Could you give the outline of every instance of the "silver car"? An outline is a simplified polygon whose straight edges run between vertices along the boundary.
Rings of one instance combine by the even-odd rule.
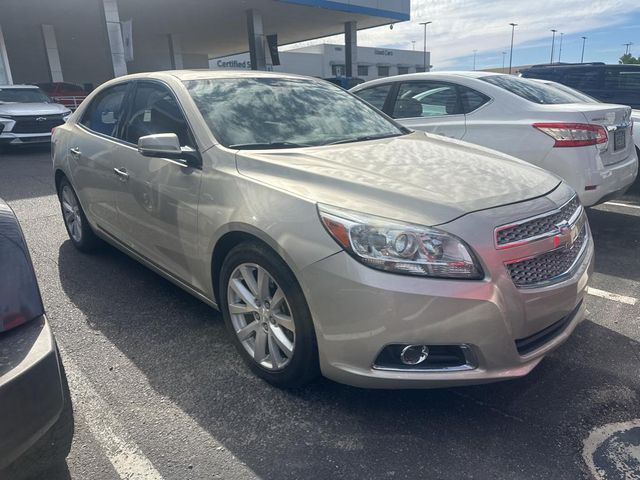
[[[50,142],[52,129],[64,123],[71,113],[69,109],[63,105],[56,103],[39,88],[31,85],[0,85],[0,147],[9,145],[13,146],[18,145]]]
[[[320,373],[333,380],[362,387],[419,388],[487,382],[523,376],[533,369],[547,353],[565,341],[585,315],[584,296],[593,265],[593,243],[587,219],[574,191],[555,176],[504,154],[422,132],[410,132],[348,92],[321,80],[276,73],[182,71],[131,75],[112,80],[96,90],[52,137],[55,181],[67,230],[75,247],[88,252],[106,240],[221,312],[238,351],[255,374],[278,386],[300,386]]]

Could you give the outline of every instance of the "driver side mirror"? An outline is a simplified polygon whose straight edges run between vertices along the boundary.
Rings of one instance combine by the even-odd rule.
[[[149,157],[156,157],[167,158],[184,162],[185,166],[198,167],[202,164],[198,151],[190,147],[181,147],[178,137],[175,133],[162,133],[150,135],[140,137],[138,141],[138,151],[141,155]]]

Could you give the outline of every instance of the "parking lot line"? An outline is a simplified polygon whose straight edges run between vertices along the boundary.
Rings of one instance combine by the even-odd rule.
[[[600,297],[609,300],[615,301],[626,304],[630,305],[634,305],[637,303],[637,299],[627,296],[617,294],[594,288],[588,286],[587,293],[590,295]]]
[[[636,205],[632,205],[624,203],[618,202],[613,202],[609,201],[611,202],[606,202],[605,205],[609,205],[623,207],[635,209],[640,209],[640,206]]]
[[[81,371],[80,367],[72,360],[70,355],[59,345],[71,392],[75,417],[80,416],[97,443],[122,480],[155,480],[164,478],[149,459],[144,454],[141,449],[132,439],[127,426],[119,421],[112,412],[111,408],[92,385],[91,379]],[[256,479],[258,475],[213,437],[186,413],[170,401],[160,401],[163,417],[172,419],[184,431],[189,433],[190,440],[198,444],[203,450],[196,452],[174,449],[174,454],[187,458],[194,468],[207,468],[208,462],[214,465],[218,475],[209,478],[232,478],[236,480]],[[147,413],[154,408],[149,401]],[[143,374],[138,371],[133,375],[138,376]]]
[[[109,407],[91,385],[90,381],[82,373],[79,367],[73,362],[69,356],[62,352],[73,403],[78,410],[93,436],[120,477],[129,480],[162,480],[162,476],[155,468],[150,460],[144,455],[136,444],[126,440],[125,430],[109,411]]]

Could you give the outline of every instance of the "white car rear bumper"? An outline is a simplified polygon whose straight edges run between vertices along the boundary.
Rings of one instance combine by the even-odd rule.
[[[634,148],[630,150],[630,155],[624,160],[611,165],[604,165],[597,155],[593,147],[564,148],[553,148],[549,153],[542,168],[547,168],[565,179],[577,192],[581,201],[584,206],[592,206],[622,195],[631,185],[635,181],[638,171],[638,159]]]

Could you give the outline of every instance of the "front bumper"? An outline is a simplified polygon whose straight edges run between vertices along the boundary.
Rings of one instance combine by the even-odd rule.
[[[45,315],[10,331],[0,334],[0,423],[0,471],[26,451],[53,426],[58,419],[63,408],[64,396],[55,341]]]
[[[429,388],[482,383],[521,377],[530,372],[546,354],[564,342],[584,317],[584,298],[588,281],[593,271],[593,242],[589,233],[588,244],[581,258],[570,274],[557,283],[537,288],[517,289],[502,262],[502,253],[491,246],[478,249],[488,278],[481,281],[431,279],[392,274],[372,269],[361,264],[343,251],[303,269],[302,281],[314,321],[318,342],[321,370],[325,376],[339,382],[366,388]],[[374,362],[383,348],[391,344],[463,345],[472,350],[473,368],[447,369],[427,371],[411,370],[387,370],[374,367]],[[492,211],[476,212],[478,223],[459,220],[450,224],[448,230],[462,238],[493,236]],[[564,318],[568,320],[558,332],[524,355],[519,353],[516,340],[529,338]],[[537,202],[504,209],[522,208],[524,213],[535,207],[544,209],[544,198]],[[488,225],[485,233],[477,230],[478,224]]]

